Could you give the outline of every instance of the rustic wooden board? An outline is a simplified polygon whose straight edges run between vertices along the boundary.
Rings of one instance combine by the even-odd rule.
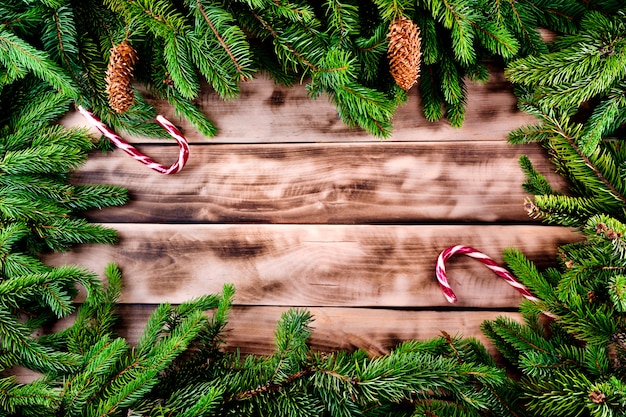
[[[286,223],[511,222],[529,222],[523,203],[528,196],[520,187],[525,178],[518,164],[519,155],[528,154],[541,171],[549,175],[553,169],[538,146],[511,146],[503,142],[482,142],[334,144],[244,145],[198,145],[192,147],[190,161],[183,171],[175,175],[165,176],[158,174],[119,151],[106,155],[94,153],[85,166],[75,173],[75,183],[107,183],[127,187],[131,193],[131,202],[126,206],[87,213],[90,220],[101,222],[239,222]],[[162,162],[175,158],[176,152],[171,147],[155,146],[141,146],[143,151]],[[561,179],[553,177],[558,188]]]
[[[202,111],[217,125],[219,132],[215,138],[205,138],[184,120],[174,114],[173,110],[166,102],[150,99],[160,113],[182,128],[189,142],[236,143],[332,142],[375,142],[379,140],[358,129],[346,127],[340,119],[334,106],[323,96],[316,100],[309,99],[304,84],[288,88],[276,85],[269,79],[261,75],[242,86],[240,98],[228,101],[221,100],[209,87],[204,87],[197,101]],[[510,84],[504,79],[501,71],[494,71],[486,84],[467,82],[468,98],[466,121],[461,129],[452,127],[446,121],[430,122],[424,119],[416,86],[409,93],[409,101],[401,106],[394,117],[393,141],[448,141],[469,140],[480,141],[504,138],[513,129],[526,124],[536,122],[533,118],[517,110],[517,101],[512,92]],[[63,124],[75,126],[87,125],[80,114],[71,111],[63,120]],[[132,138],[128,141],[135,142],[153,141],[149,138]]]
[[[441,311],[365,308],[321,307],[309,307],[304,309],[311,313],[314,320],[311,327],[313,331],[310,341],[311,348],[321,351],[329,351],[362,349],[373,355],[385,354],[403,341],[412,340],[424,340],[441,336],[443,331],[453,336],[474,337],[489,346],[489,341],[480,330],[482,322],[502,316],[521,322],[521,314],[504,311],[463,311],[462,315],[455,311]],[[225,349],[232,351],[236,349],[243,353],[270,354],[275,351],[274,332],[282,314],[286,313],[291,307],[275,306],[235,306],[230,309],[225,336]],[[126,339],[131,345],[135,345],[143,333],[145,325],[157,306],[149,304],[120,304],[117,309],[118,321],[114,331]],[[74,315],[55,323],[53,328],[44,330],[38,334],[61,330],[73,323]]]
[[[555,261],[555,252],[558,245],[578,239],[578,235],[568,229],[543,226],[443,226],[305,225],[111,224],[120,233],[121,241],[116,246],[94,245],[82,246],[68,253],[48,256],[44,259],[51,264],[81,264],[94,271],[102,271],[108,262],[117,262],[124,274],[124,290],[120,302],[131,304],[179,303],[202,294],[219,292],[225,283],[235,284],[237,305],[379,307],[449,307],[440,291],[434,275],[435,262],[440,251],[451,245],[460,244],[473,246],[501,262],[501,252],[508,247],[518,248],[541,266]],[[448,273],[459,298],[458,307],[515,308],[521,296],[474,259],[459,257],[450,260]]]
[[[442,331],[454,336],[458,334],[468,337],[474,337],[486,344],[490,343],[480,330],[481,322],[504,315],[521,322],[520,314],[516,313],[493,311],[464,311],[462,315],[455,311],[419,311],[363,308],[342,308],[312,307],[305,309],[311,312],[314,318],[312,325],[313,332],[310,340],[312,348],[321,351],[329,351],[362,349],[373,355],[385,354],[400,343],[407,340],[424,340],[440,336]],[[230,350],[239,349],[242,353],[271,354],[274,350],[274,331],[280,318],[289,308],[285,307],[251,306],[253,307],[232,307],[227,328],[226,349]],[[144,326],[155,307],[151,305],[121,305],[119,310],[120,320],[116,330],[132,344],[136,343],[143,331]]]

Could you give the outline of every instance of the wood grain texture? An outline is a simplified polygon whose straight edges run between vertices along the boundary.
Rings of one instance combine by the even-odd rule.
[[[240,98],[228,101],[222,100],[210,87],[204,86],[197,101],[201,109],[219,128],[218,136],[211,138],[204,137],[185,120],[177,116],[167,102],[148,98],[158,111],[180,127],[190,142],[237,143],[335,142],[377,142],[378,140],[359,129],[347,127],[339,118],[335,107],[323,96],[316,100],[309,99],[304,84],[288,88],[276,85],[271,80],[261,75],[253,80],[242,85]],[[393,133],[389,140],[398,141],[448,141],[469,140],[480,141],[504,138],[511,129],[536,121],[531,117],[519,111],[510,85],[499,70],[492,71],[490,80],[485,84],[467,82],[468,100],[465,124],[460,128],[454,128],[445,121],[429,122],[423,117],[417,86],[409,91],[409,100],[399,108],[393,119]],[[67,126],[87,126],[86,121],[77,112],[71,112],[61,122]],[[149,142],[155,139],[127,137],[130,142]]]
[[[119,151],[106,155],[94,153],[85,166],[75,173],[74,181],[79,184],[106,183],[127,187],[131,194],[131,202],[123,207],[96,211],[86,214],[90,220],[100,222],[246,222],[269,223],[391,223],[422,222],[529,222],[523,203],[528,196],[521,187],[524,177],[518,163],[519,155],[526,154],[533,160],[537,167],[559,186],[561,178],[549,175],[553,169],[544,155],[544,151],[535,146],[511,146],[503,142],[385,143],[363,144],[220,145],[192,146],[190,161],[183,171],[175,175],[165,176],[156,173]],[[176,152],[171,147],[143,146],[142,150],[162,162],[176,157]]]
[[[267,354],[273,351],[273,332],[281,314],[292,307],[310,309],[316,318],[311,345],[318,350],[364,349],[373,354],[383,354],[403,340],[435,338],[442,331],[476,337],[486,343],[479,329],[480,324],[518,306],[522,296],[478,262],[460,255],[448,261],[448,275],[460,302],[451,307],[441,293],[433,271],[438,253],[450,245],[470,245],[501,262],[504,248],[518,248],[540,267],[556,264],[556,247],[582,238],[574,231],[530,222],[522,205],[528,196],[520,187],[525,178],[518,164],[519,155],[527,155],[557,189],[565,185],[538,146],[511,146],[506,143],[507,132],[536,121],[516,108],[516,99],[500,69],[494,69],[487,84],[469,83],[466,121],[462,128],[453,128],[446,122],[430,123],[423,118],[416,87],[409,91],[409,99],[394,116],[394,134],[383,142],[357,129],[349,129],[338,119],[336,109],[324,98],[309,100],[303,84],[286,89],[261,76],[242,86],[241,98],[226,103],[204,85],[198,104],[220,129],[217,138],[204,138],[164,102],[148,97],[160,113],[179,125],[192,145],[189,163],[179,175],[161,176],[119,151],[93,154],[71,180],[78,184],[114,184],[129,188],[131,199],[129,205],[86,213],[88,219],[118,229],[121,239],[117,246],[86,245],[64,254],[47,255],[44,260],[52,265],[79,264],[101,274],[108,262],[117,262],[124,274],[118,331],[134,344],[154,307],[161,302],[180,303],[203,294],[220,292],[225,283],[234,283],[236,290],[226,349],[240,348],[243,353]],[[171,141],[135,137],[127,139],[156,160],[166,165],[176,160],[177,146]],[[65,126],[86,126],[85,120],[75,112],[62,119]],[[518,321],[518,313],[504,313]]]
[[[278,225],[209,225],[111,224],[120,233],[121,242],[114,246],[94,245],[82,246],[68,253],[48,256],[44,259],[51,264],[80,264],[100,273],[108,262],[116,262],[121,268],[125,278],[121,302],[130,304],[171,302],[179,303],[202,294],[220,292],[224,283],[234,283],[237,292],[235,301],[237,305],[377,307],[450,307],[441,293],[433,272],[439,252],[451,245],[460,244],[472,246],[501,262],[501,252],[508,247],[518,248],[541,266],[554,263],[557,246],[580,238],[569,229],[543,226],[472,226]],[[475,260],[460,256],[450,260],[448,270],[450,281],[457,293],[460,307],[515,308],[521,299],[518,293]]]

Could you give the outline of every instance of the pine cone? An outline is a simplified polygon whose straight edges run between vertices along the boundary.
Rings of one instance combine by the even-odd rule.
[[[394,21],[390,26],[388,35],[389,39],[389,44],[387,54],[389,62],[390,72],[399,87],[405,90],[410,89],[415,83],[419,76],[421,57],[421,40],[419,27],[413,23],[411,19],[401,16]]]
[[[106,73],[107,92],[109,97],[109,104],[116,112],[121,113],[127,111],[134,101],[134,94],[132,86],[134,75],[134,66],[137,60],[137,55],[135,50],[125,42],[122,43],[112,48],[108,67]]]
[[[608,357],[611,361],[612,365],[616,368],[623,368],[626,364],[626,333],[619,333],[612,335],[611,340],[608,346]]]

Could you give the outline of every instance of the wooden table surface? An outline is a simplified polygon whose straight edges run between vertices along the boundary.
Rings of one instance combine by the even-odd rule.
[[[121,299],[119,333],[136,342],[150,313],[159,302],[179,303],[202,294],[220,291],[225,283],[235,283],[236,294],[227,337],[228,346],[249,353],[271,353],[275,325],[281,314],[291,307],[308,308],[315,317],[312,347],[326,350],[364,348],[373,354],[384,353],[402,340],[431,338],[443,331],[481,338],[479,323],[504,314],[515,318],[520,295],[479,263],[466,257],[454,257],[447,263],[450,281],[460,302],[448,305],[433,274],[438,253],[450,245],[470,245],[500,261],[503,249],[516,246],[541,267],[554,264],[557,246],[580,238],[572,230],[546,226],[529,219],[522,205],[527,197],[521,187],[524,178],[517,161],[520,155],[527,154],[542,172],[559,184],[543,151],[537,146],[513,146],[506,143],[507,132],[535,120],[517,110],[516,100],[502,74],[495,70],[488,84],[470,84],[465,126],[457,130],[444,121],[432,123],[423,118],[415,88],[394,119],[394,135],[384,141],[344,126],[326,99],[309,100],[303,85],[285,89],[260,76],[243,86],[241,98],[226,103],[208,89],[201,94],[201,107],[220,129],[217,138],[203,138],[163,102],[154,102],[160,112],[182,128],[191,145],[190,160],[182,172],[167,177],[150,170],[122,152],[93,153],[85,166],[75,173],[74,183],[111,183],[129,188],[132,201],[126,206],[85,213],[88,219],[119,230],[120,244],[112,246],[89,245],[44,259],[51,264],[76,263],[100,273],[108,262],[116,262],[124,273],[124,289]],[[130,138],[140,150],[166,165],[174,161],[178,151],[174,141]],[[86,126],[82,116],[72,112],[62,122],[69,126]]]

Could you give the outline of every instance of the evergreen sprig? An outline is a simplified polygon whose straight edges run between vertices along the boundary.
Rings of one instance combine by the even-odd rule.
[[[606,213],[623,219],[624,213],[623,207],[626,202],[626,189],[621,174],[621,167],[626,155],[619,141],[609,138],[596,145],[592,152],[585,152],[580,145],[581,139],[585,134],[585,125],[574,120],[572,112],[559,107],[553,108],[531,103],[526,95],[521,95],[520,99],[521,107],[542,120],[542,124],[518,129],[510,133],[509,138],[512,143],[537,142],[547,149],[559,173],[566,177],[571,183],[575,195],[565,195],[552,189],[543,176],[534,169],[527,159],[520,159],[527,176],[526,189],[535,194],[534,203],[529,207],[529,211],[533,216],[542,218],[547,222],[571,226],[581,225],[594,214]]]
[[[566,36],[559,37],[552,45],[552,50],[548,53],[533,55],[516,60],[509,65],[505,73],[511,81],[532,88],[532,100],[539,108],[559,108],[561,112],[568,114],[577,112],[583,104],[593,100],[597,102],[586,110],[585,128],[576,139],[576,144],[584,154],[589,155],[593,153],[605,136],[623,124],[626,119],[626,105],[624,99],[626,51],[626,23],[623,10],[612,14],[591,10],[585,14],[580,23],[580,30]]]
[[[521,324],[503,317],[483,323],[483,330],[491,339],[499,350],[518,370],[522,376],[519,386],[522,391],[522,402],[529,415],[579,415],[584,410],[589,410],[592,415],[618,416],[626,412],[626,392],[622,382],[625,375],[623,361],[626,346],[622,341],[626,322],[623,314],[621,289],[615,288],[626,266],[623,254],[616,253],[614,240],[622,240],[623,224],[607,216],[598,215],[590,219],[584,230],[587,241],[566,245],[561,250],[561,270],[552,269],[542,272],[518,251],[509,251],[504,258],[520,280],[540,298],[540,302],[525,302],[522,307],[525,322]]]
[[[31,232],[22,241],[32,254],[44,249],[61,250],[78,243],[113,243],[116,239],[116,233],[99,225],[91,224],[75,214],[80,210],[124,204],[127,199],[126,191],[117,187],[101,185],[74,186],[69,183],[68,174],[86,162],[88,151],[94,148],[94,144],[85,131],[64,128],[50,124],[60,113],[56,107],[60,105],[67,112],[69,102],[62,94],[54,92],[29,78],[0,92],[1,103],[12,103],[0,121],[0,178],[2,201],[0,205],[0,224],[4,226],[15,224],[28,228]],[[39,101],[22,105],[36,93]]]

